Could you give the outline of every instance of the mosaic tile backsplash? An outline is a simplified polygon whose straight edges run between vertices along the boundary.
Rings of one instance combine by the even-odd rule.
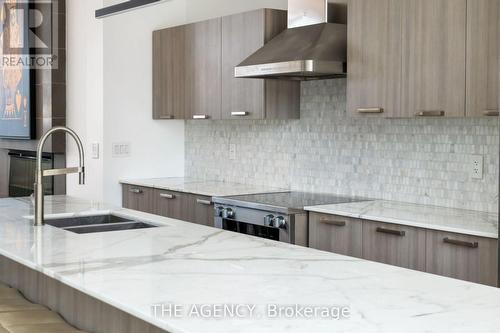
[[[188,121],[185,128],[186,142],[185,173],[187,177],[244,183],[310,191],[349,195],[492,212],[498,211],[499,133],[498,117],[487,118],[404,119],[355,118],[346,114],[346,79],[302,82],[301,120],[275,121],[232,120],[222,121]],[[470,174],[472,155],[484,155],[484,176],[482,180],[473,179]],[[231,161],[229,151],[230,143],[236,146],[236,159]]]

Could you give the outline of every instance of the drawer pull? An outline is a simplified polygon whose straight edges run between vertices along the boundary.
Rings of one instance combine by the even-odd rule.
[[[197,199],[197,203],[199,204],[206,205],[212,205],[212,202],[208,200]]]
[[[194,120],[207,119],[210,117],[207,115],[193,115],[193,117],[192,117]]]
[[[133,188],[129,189],[130,194],[131,193],[137,194],[141,194],[144,192],[140,189],[134,188]]]
[[[174,199],[175,197],[176,196],[172,194],[162,193],[160,195],[161,198],[170,199]]]
[[[421,110],[416,113],[416,116],[421,117],[441,117],[445,116],[445,111],[441,110],[435,110],[429,111]]]
[[[383,228],[381,227],[377,227],[376,230],[376,232],[381,233],[393,235],[403,237],[406,235],[406,232],[404,231],[395,230]]]
[[[247,112],[240,111],[238,112],[231,112],[231,116],[236,117],[244,117],[249,115],[249,113]]]
[[[458,240],[451,239],[447,237],[446,236],[443,240],[444,243],[460,246],[464,247],[473,248],[477,248],[479,247],[479,243],[477,242],[470,242]]]
[[[483,110],[483,115],[486,116],[499,116],[499,110],[485,110],[484,112]]]
[[[339,221],[322,219],[321,221],[320,219],[320,223],[326,224],[339,227],[344,227],[346,226],[346,222],[344,221]]]
[[[358,108],[357,111],[359,113],[366,114],[370,114],[383,113],[384,111],[384,109],[379,107],[376,107],[372,108]]]
[[[170,115],[162,115],[158,118],[161,119],[167,120],[174,119],[174,116]]]

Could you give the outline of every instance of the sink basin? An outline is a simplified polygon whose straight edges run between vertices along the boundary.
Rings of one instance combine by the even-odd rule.
[[[79,234],[94,233],[116,231],[130,230],[152,228],[153,228],[158,226],[138,221],[136,221],[109,214],[111,215],[85,216],[74,217],[55,219],[49,219],[45,221],[45,224],[53,226],[68,231]]]

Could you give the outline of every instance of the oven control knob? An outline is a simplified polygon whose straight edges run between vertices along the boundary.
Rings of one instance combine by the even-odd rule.
[[[224,207],[220,206],[219,206],[215,208],[215,215],[218,217],[222,217],[223,215]]]
[[[226,219],[233,219],[235,217],[235,213],[232,208],[227,208],[223,210],[222,217]]]
[[[279,216],[274,219],[274,226],[281,229],[286,229],[286,220],[283,216]]]
[[[274,215],[271,214],[264,217],[264,224],[265,226],[274,227],[274,222],[275,218]]]

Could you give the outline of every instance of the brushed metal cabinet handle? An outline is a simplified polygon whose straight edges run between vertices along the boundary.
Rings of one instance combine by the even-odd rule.
[[[484,112],[483,110],[483,115],[486,116],[499,116],[499,110],[485,110]]]
[[[358,113],[369,114],[383,113],[384,111],[384,109],[379,107],[374,107],[372,108],[358,108],[357,111]]]
[[[133,188],[129,189],[130,194],[131,193],[138,194],[140,194],[144,192],[140,189],[134,188]]]
[[[405,231],[402,231],[390,229],[379,227],[377,227],[376,230],[376,232],[381,233],[393,235],[403,237],[407,234],[406,233]]]
[[[166,193],[160,193],[160,197],[162,198],[169,199],[174,199],[175,197],[175,195]]]
[[[249,115],[249,112],[239,111],[237,112],[231,112],[231,116],[236,117],[244,117]]]
[[[160,119],[164,119],[166,120],[170,119],[174,119],[174,116],[170,115],[162,115],[158,118]]]
[[[470,242],[452,239],[445,237],[443,240],[443,242],[448,244],[465,247],[472,248],[477,248],[479,247],[479,243],[477,242]]]
[[[193,115],[193,117],[192,118],[196,120],[204,119],[208,119],[210,117],[207,115]]]
[[[208,200],[196,199],[198,200],[196,200],[198,204],[207,205],[212,205],[212,202]]]
[[[417,111],[416,116],[421,117],[441,117],[445,116],[445,111],[441,110],[428,110],[430,111],[423,110],[419,110],[421,111]]]
[[[321,222],[320,223],[326,224],[339,227],[344,227],[346,226],[346,222],[345,221],[341,221],[331,220],[323,219],[319,221]]]

